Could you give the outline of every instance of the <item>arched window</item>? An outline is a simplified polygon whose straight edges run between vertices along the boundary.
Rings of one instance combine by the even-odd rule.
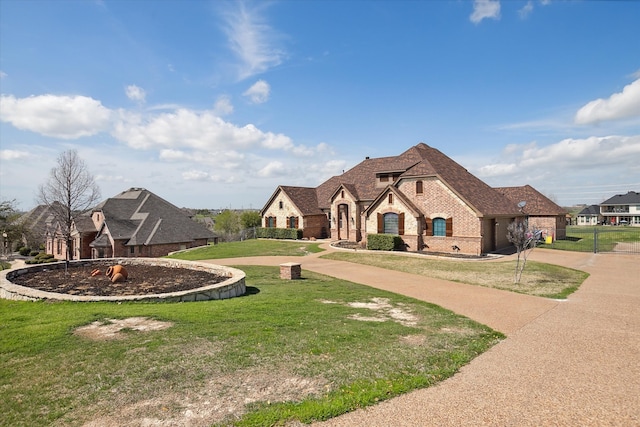
[[[399,229],[398,214],[394,213],[384,213],[384,234],[399,234]]]
[[[293,229],[298,228],[298,217],[294,216],[292,216],[288,218],[288,228],[292,228]]]
[[[416,181],[416,194],[423,194],[423,181],[419,180],[420,181]]]
[[[443,218],[434,218],[432,223],[433,225],[433,236],[446,236],[446,220]]]
[[[269,228],[275,228],[276,226],[276,218],[272,216],[266,218],[266,227]]]

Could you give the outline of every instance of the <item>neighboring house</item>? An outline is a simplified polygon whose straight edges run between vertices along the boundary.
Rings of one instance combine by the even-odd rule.
[[[132,188],[102,202],[91,211],[90,215],[75,217],[71,232],[72,240],[72,258],[139,257],[162,257],[173,251],[206,245],[209,239],[214,239],[214,234],[202,225],[192,220],[184,211],[145,189],[141,188]],[[51,227],[47,243],[47,251],[58,258],[65,259],[66,245],[59,231]]]
[[[45,205],[39,205],[23,215],[17,221],[25,226],[25,232],[22,237],[22,244],[32,248],[33,249],[37,249],[46,244],[47,233],[53,225],[54,220],[54,216],[52,207]]]
[[[576,220],[576,225],[581,226],[593,226],[601,224],[603,219],[602,215],[600,213],[600,205],[590,205],[581,210],[577,215]]]
[[[264,227],[301,228],[305,237],[329,237],[333,240],[346,240],[366,243],[367,234],[383,233],[400,235],[408,250],[425,250],[437,252],[459,252],[469,254],[487,253],[511,246],[506,236],[508,223],[525,216],[515,202],[489,186],[438,150],[421,142],[398,156],[372,159],[368,158],[343,174],[331,178],[316,188],[279,186],[261,210]]]
[[[634,191],[630,191],[626,194],[613,196],[600,204],[600,213],[603,217],[603,223],[609,225],[627,225],[640,226],[640,193]]]
[[[503,187],[495,188],[496,190],[516,203],[525,202],[521,210],[528,218],[529,227],[541,230],[544,236],[552,236],[553,240],[566,238],[567,211],[529,185],[515,187]]]

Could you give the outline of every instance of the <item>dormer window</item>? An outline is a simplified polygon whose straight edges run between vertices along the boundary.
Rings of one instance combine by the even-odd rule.
[[[420,181],[416,181],[416,194],[423,194],[423,181],[419,180]]]
[[[383,174],[385,175],[380,175],[380,182],[388,182],[389,180],[389,175]]]

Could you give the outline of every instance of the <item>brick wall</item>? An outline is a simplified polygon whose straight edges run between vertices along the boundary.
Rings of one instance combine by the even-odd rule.
[[[564,214],[559,216],[529,216],[529,224],[530,228],[535,228],[543,231],[545,235],[551,235],[554,239],[566,237],[566,222]]]

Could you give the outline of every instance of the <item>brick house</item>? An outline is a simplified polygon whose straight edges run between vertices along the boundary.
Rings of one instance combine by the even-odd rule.
[[[529,185],[517,187],[500,187],[495,189],[502,194],[510,199],[515,203],[526,202],[525,206],[522,208],[522,212],[528,216],[529,226],[542,231],[544,236],[552,236],[553,239],[562,239],[566,237],[567,210],[561,207]]]
[[[372,159],[368,158],[341,175],[332,177],[317,188],[279,186],[261,210],[264,227],[302,228],[304,237],[323,237],[323,229],[332,240],[346,240],[366,243],[367,234],[384,233],[400,235],[408,250],[480,254],[494,251],[511,246],[506,237],[507,224],[526,216],[518,207],[518,203],[485,183],[435,148],[421,143],[396,156]],[[543,196],[530,187],[538,199]]]
[[[88,214],[76,217],[71,229],[72,243],[72,258],[143,257],[162,257],[173,251],[206,245],[208,241],[214,239],[214,234],[202,225],[192,220],[184,211],[145,189],[141,188],[132,188],[102,202]],[[66,251],[66,243],[53,228],[48,235],[47,248],[58,258],[64,259]]]

